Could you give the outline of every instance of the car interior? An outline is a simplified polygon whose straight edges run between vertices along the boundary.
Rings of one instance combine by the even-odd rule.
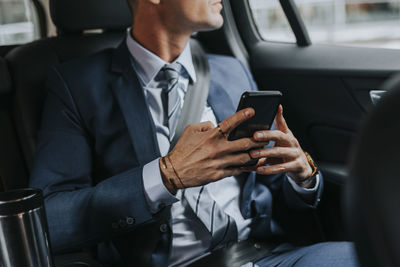
[[[266,41],[261,37],[253,20],[248,1],[223,0],[224,27],[214,31],[195,33],[192,38],[198,41],[208,53],[223,54],[235,57],[249,67],[260,90],[280,90],[283,94],[282,102],[286,120],[305,151],[309,152],[318,164],[325,181],[324,191],[318,208],[310,212],[310,216],[295,225],[290,218],[296,214],[283,212],[278,215],[282,222],[290,242],[301,245],[325,241],[355,240],[357,247],[358,255],[363,266],[400,266],[400,259],[396,252],[399,242],[397,226],[400,220],[394,208],[398,198],[397,190],[398,186],[397,172],[399,144],[393,143],[400,132],[398,124],[393,123],[400,106],[400,83],[396,74],[400,69],[400,50],[313,44],[302,19],[293,0],[279,0],[296,39],[296,43],[272,42]],[[89,55],[105,49],[117,47],[124,38],[132,20],[126,0],[90,0],[84,1],[50,0],[50,17],[57,29],[56,36],[48,37],[44,34],[40,39],[29,43],[0,47],[0,192],[28,187],[29,177],[35,155],[35,146],[46,89],[45,85],[47,74],[52,67],[71,59]],[[91,252],[91,247],[83,250],[79,249],[60,255],[53,255],[56,266],[102,266]],[[192,266],[240,266],[240,255],[247,252],[227,249],[222,253],[217,251]],[[42,28],[46,28],[46,10],[38,0],[32,0],[41,17]],[[269,244],[260,243],[264,250]]]

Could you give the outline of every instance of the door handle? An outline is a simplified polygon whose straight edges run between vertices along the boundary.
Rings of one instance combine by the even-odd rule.
[[[372,90],[368,93],[370,93],[370,97],[373,104],[376,105],[378,102],[383,96],[386,92],[385,90]]]

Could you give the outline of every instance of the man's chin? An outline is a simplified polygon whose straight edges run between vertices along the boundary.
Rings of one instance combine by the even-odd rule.
[[[204,25],[197,31],[203,31],[201,32],[208,31],[216,30],[222,27],[224,22],[224,21],[221,15],[220,19],[216,19]]]

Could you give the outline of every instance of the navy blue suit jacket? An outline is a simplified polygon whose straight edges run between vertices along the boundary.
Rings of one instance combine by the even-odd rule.
[[[74,60],[53,68],[48,77],[48,95],[43,112],[41,128],[38,134],[37,154],[31,178],[31,186],[42,189],[44,193],[51,243],[54,252],[60,252],[79,247],[98,245],[99,257],[111,263],[118,263],[127,251],[133,250],[136,258],[142,255],[151,255],[151,265],[163,266],[167,264],[168,256],[171,243],[171,228],[168,208],[158,214],[152,214],[147,205],[143,189],[142,170],[144,165],[160,156],[154,126],[143,91],[130,62],[130,55],[124,41],[117,49],[106,50],[86,58]],[[250,173],[243,187],[241,198],[241,209],[245,218],[254,217],[253,235],[267,238],[276,231],[272,218],[272,199],[274,195],[281,195],[289,208],[312,208],[316,206],[304,203],[287,181],[284,175],[260,176]],[[208,101],[219,122],[234,113],[242,93],[247,90],[258,90],[248,70],[236,59],[224,56],[208,55],[211,77]],[[156,246],[149,244],[148,239],[160,238]]]

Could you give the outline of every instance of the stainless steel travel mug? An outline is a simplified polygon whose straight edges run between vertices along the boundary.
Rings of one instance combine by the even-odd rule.
[[[53,267],[48,238],[47,224],[43,202],[42,191],[34,189],[23,189],[19,190],[11,191],[0,193],[0,267]]]

